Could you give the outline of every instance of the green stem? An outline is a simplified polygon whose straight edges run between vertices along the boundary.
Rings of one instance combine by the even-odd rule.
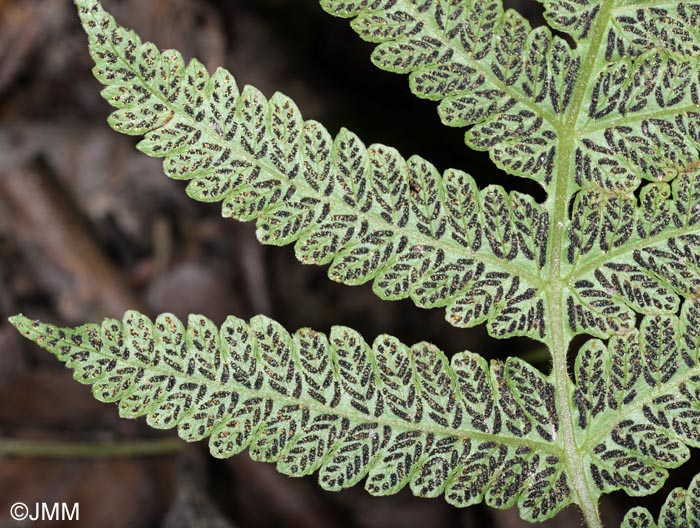
[[[567,353],[570,342],[564,330],[565,319],[559,315],[552,318],[551,337],[553,363],[552,374],[555,391],[556,404],[560,418],[562,441],[565,454],[565,463],[572,486],[577,497],[577,502],[582,512],[588,528],[603,528],[598,507],[597,497],[591,489],[589,480],[585,472],[583,457],[578,448],[574,432],[575,424],[570,395],[572,388],[572,383],[569,377],[567,363]],[[557,302],[550,302],[550,310],[557,307]]]
[[[118,442],[81,442],[59,441],[41,441],[12,439],[0,436],[0,457],[55,458],[116,458],[167,455],[174,454],[182,450],[186,444],[175,438],[166,438]]]
[[[560,431],[567,472],[572,487],[588,528],[603,528],[598,505],[598,492],[586,474],[583,454],[576,442],[574,411],[571,395],[573,387],[568,371],[568,351],[571,341],[567,318],[565,298],[568,282],[562,271],[562,260],[565,256],[566,227],[569,221],[568,208],[573,177],[576,130],[584,104],[587,88],[595,71],[595,63],[614,4],[613,0],[603,0],[588,42],[577,83],[572,96],[571,106],[567,112],[563,127],[559,129],[558,169],[554,191],[548,196],[548,204],[553,210],[548,276],[549,281],[547,296],[550,334],[548,343],[552,354],[552,379],[555,391],[556,405],[560,419]]]

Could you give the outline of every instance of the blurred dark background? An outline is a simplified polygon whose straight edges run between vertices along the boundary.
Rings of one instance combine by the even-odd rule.
[[[220,218],[219,206],[195,203],[185,196],[182,184],[163,177],[159,163],[133,150],[134,140],[112,132],[105,123],[109,110],[93,77],[85,40],[70,0],[0,0],[0,527],[20,525],[9,518],[9,506],[15,502],[80,502],[80,526],[101,527],[382,527],[508,528],[524,526],[515,510],[497,511],[480,506],[461,511],[439,499],[419,500],[406,491],[389,498],[372,498],[360,487],[339,493],[323,492],[313,478],[291,479],[277,474],[272,466],[253,462],[246,453],[222,462],[207,456],[205,444],[179,448],[171,441],[175,434],[152,431],[143,420],[119,420],[116,406],[98,403],[54,358],[19,337],[4,320],[17,312],[67,326],[121,314],[134,307],[152,315],[168,310],[181,317],[200,312],[220,324],[228,313],[247,318],[258,313],[270,315],[292,331],[306,325],[326,332],[334,323],[355,327],[370,341],[385,331],[409,343],[428,339],[450,354],[467,349],[495,358],[522,353],[546,372],[548,360],[536,343],[526,340],[495,341],[482,329],[456,330],[443,320],[443,311],[422,311],[408,302],[384,303],[373,295],[369,286],[349,288],[327,280],[324,269],[299,265],[291,248],[264,248],[255,241],[254,226]],[[277,89],[294,98],[306,117],[321,121],[334,133],[346,125],[367,142],[389,143],[407,156],[416,152],[441,168],[456,167],[468,170],[482,186],[493,182],[541,196],[538,189],[494,169],[486,155],[470,152],[462,143],[462,131],[441,127],[433,103],[418,100],[409,93],[405,78],[376,70],[369,61],[370,46],[360,41],[345,22],[324,14],[315,0],[103,0],[120,22],[138,30],[143,38],[201,59],[211,70],[225,64],[242,84],[253,84],[270,97]],[[105,442],[118,446],[132,441],[163,452],[159,455],[72,457],[70,446]],[[542,24],[540,6],[535,1],[508,1],[537,25]],[[577,526],[582,523],[573,507],[545,526]],[[611,526],[619,524],[620,502],[606,501],[602,507]],[[28,452],[18,457],[6,439],[20,439]],[[68,453],[49,453],[47,446],[68,446]],[[60,526],[54,521],[36,526]]]

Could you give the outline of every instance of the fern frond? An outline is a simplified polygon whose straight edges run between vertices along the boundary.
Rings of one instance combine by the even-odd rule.
[[[700,243],[700,170],[692,163],[669,184],[662,182],[649,184],[642,189],[639,200],[635,196],[609,193],[599,190],[582,191],[577,196],[572,215],[573,221],[568,233],[567,250],[568,271],[573,291],[567,300],[573,308],[569,312],[569,326],[574,333],[588,333],[602,337],[631,330],[635,325],[634,312],[645,314],[669,314],[677,312],[682,297],[695,297],[700,291],[700,254],[697,249]]]
[[[556,438],[559,426],[550,382],[526,362],[513,358],[487,366],[486,360],[466,351],[455,355],[450,365],[442,352],[426,342],[409,348],[391,336],[379,336],[370,348],[358,333],[346,327],[334,327],[329,336],[304,328],[291,335],[277,323],[259,315],[248,323],[230,316],[219,330],[206,317],[190,316],[187,328],[171,314],[160,315],[154,323],[140,313],[128,312],[122,322],[112,319],[71,329],[34,322],[20,316],[11,319],[20,332],[64,361],[79,382],[92,385],[96,399],[118,403],[121,417],[145,416],[152,427],[178,429],[179,436],[190,442],[209,437],[209,448],[215,457],[228,457],[247,448],[254,459],[274,463],[281,473],[297,477],[319,471],[319,481],[325,489],[336,490],[352,486],[366,477],[366,490],[375,495],[393,494],[408,484],[415,495],[432,497],[444,494],[447,501],[461,507],[483,501],[495,508],[509,508],[517,503],[524,518],[543,521],[572,501]]]
[[[668,496],[661,510],[657,524],[654,520],[652,515],[646,508],[638,507],[628,511],[620,528],[677,528],[686,527],[691,528],[700,525],[700,476],[696,476],[686,490],[682,488],[675,488]]]
[[[574,396],[577,413],[580,452],[585,454],[586,471],[600,494],[620,489],[631,495],[647,495],[658,491],[668,476],[668,469],[678,467],[689,458],[689,447],[700,447],[700,300],[687,300],[679,315],[658,315],[644,318],[639,330],[633,329],[628,334],[613,337],[607,345],[598,340],[589,340],[579,353],[575,367],[577,386]]]
[[[700,21],[700,11],[696,2],[685,1],[655,2],[618,2],[610,12],[606,31],[595,59],[594,74],[586,92],[589,103],[586,112],[581,113],[576,124],[578,140],[576,160],[576,182],[582,186],[594,186],[621,191],[634,190],[643,180],[670,181],[685,167],[698,159],[700,142],[699,118],[700,90],[698,51],[700,47],[700,34],[697,28]]]
[[[530,29],[528,22],[514,10],[504,11],[500,0],[458,1],[442,0],[427,2],[412,0],[321,0],[322,7],[331,14],[354,18],[351,25],[364,40],[379,43],[371,58],[380,69],[410,74],[411,90],[420,97],[440,101],[439,111],[442,122],[450,126],[471,126],[465,137],[467,145],[476,150],[488,150],[494,163],[511,174],[534,179],[549,187],[558,168],[557,153],[561,117],[568,109],[580,61],[565,42],[545,28]]]
[[[640,496],[659,490],[671,469],[689,459],[689,447],[700,447],[700,153],[700,10],[696,1],[542,0],[549,23],[574,38],[575,49],[545,28],[534,29],[498,0],[320,0],[327,12],[350,18],[360,36],[377,44],[372,60],[383,69],[409,74],[412,91],[437,102],[444,123],[467,128],[467,145],[487,151],[503,170],[541,182],[548,194],[544,203],[494,185],[479,191],[470,175],[457,170],[438,171],[422,157],[405,158],[389,146],[365,144],[345,129],[334,138],[320,123],[304,120],[292,100],[278,93],[268,100],[252,86],[239,91],[232,74],[220,68],[211,76],[196,59],[186,65],[177,50],[162,51],[117,24],[96,0],[76,0],[106,99],[116,108],[109,122],[119,132],[144,137],[137,148],[162,159],[168,177],[188,181],[187,194],[198,201],[221,202],[224,216],[256,222],[259,241],[276,245],[293,244],[301,262],[328,265],[330,278],[350,285],[373,281],[374,291],[384,299],[410,298],[420,307],[445,307],[449,323],[463,328],[486,322],[493,337],[524,335],[543,341],[553,356],[549,377],[516,358],[490,362],[466,351],[449,362],[434,346],[422,343],[409,348],[390,336],[380,336],[370,348],[355,331],[338,326],[327,336],[305,329],[292,335],[262,315],[247,323],[230,317],[220,330],[204,317],[191,316],[188,328],[168,313],[153,322],[131,311],[120,321],[65,330],[17,317],[13,321],[23,334],[56,354],[101,400],[118,402],[122,416],[145,416],[153,427],[175,427],[187,441],[207,438],[213,454],[224,458],[247,448],[255,459],[276,463],[280,471],[293,476],[319,472],[323,487],[340,490],[365,478],[372,494],[393,493],[407,485],[419,496],[444,495],[449,502],[462,507],[482,500],[499,509],[517,504],[525,520],[545,520],[570,503],[578,504],[591,528],[603,526],[596,505],[601,494],[619,490]],[[573,384],[567,353],[576,334],[593,336],[578,353]],[[654,523],[649,513],[636,509],[628,523]],[[682,519],[679,491],[665,510]]]
[[[537,0],[543,4],[545,11],[544,16],[551,27],[558,30],[569,34],[578,42],[582,42],[589,37],[592,25],[600,10],[600,0]]]
[[[636,57],[642,55],[651,49],[659,50],[670,56],[696,58],[700,52],[700,6],[696,1],[684,0],[677,1],[665,0],[644,0],[640,1],[626,1],[618,2],[612,22],[612,26],[607,39],[606,58],[627,57]]]
[[[680,168],[697,159],[700,136],[697,125],[700,94],[698,59],[700,10],[695,2],[621,2],[593,0],[543,0],[546,18],[554,28],[570,33],[580,45],[574,50],[544,27],[533,30],[519,15],[502,9],[501,0],[472,1],[434,0],[426,3],[415,0],[320,0],[327,12],[353,18],[352,27],[366,40],[380,43],[373,55],[374,63],[385,70],[411,74],[411,88],[417,96],[440,100],[440,114],[445,125],[471,126],[465,138],[469,147],[489,151],[494,162],[508,173],[537,179],[548,189],[561,168],[568,168],[570,152],[565,148],[566,160],[559,159],[561,141],[572,134],[575,139],[575,185],[600,187],[617,192],[633,191],[643,180],[671,180]],[[572,110],[572,93],[585,92],[585,106]],[[592,62],[583,76],[579,75],[583,59]],[[599,27],[594,40],[590,31],[596,23]],[[568,118],[575,118],[572,128]]]
[[[257,222],[257,237],[264,243],[278,245],[294,243],[297,257],[304,263],[330,264],[329,276],[340,283],[361,284],[374,279],[374,291],[384,299],[412,298],[419,307],[446,307],[448,322],[463,328],[487,321],[494,336],[530,335],[541,340],[544,334],[544,305],[539,289],[541,268],[544,264],[549,216],[529,195],[506,193],[495,185],[479,191],[470,175],[450,169],[443,176],[428,162],[416,156],[406,160],[394,149],[381,145],[365,146],[356,135],[344,129],[334,140],[320,123],[304,121],[293,101],[278,93],[269,100],[249,85],[240,94],[232,75],[221,68],[212,77],[196,59],[186,67],[178,51],[159,52],[151,43],[142,44],[137,35],[118,26],[97,0],[77,0],[96,64],[95,75],[107,87],[102,94],[117,109],[108,119],[114,130],[131,135],[146,135],[137,147],[148,155],[164,158],[164,170],[173,179],[191,180],[186,191],[192,198],[207,202],[223,201],[223,216]]]

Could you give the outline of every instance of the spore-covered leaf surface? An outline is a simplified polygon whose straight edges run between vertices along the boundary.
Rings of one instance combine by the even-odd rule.
[[[500,509],[517,504],[525,520],[544,521],[572,502],[579,506],[589,527],[601,528],[598,497],[620,489],[632,496],[653,494],[700,443],[700,305],[700,1],[540,0],[548,26],[535,28],[499,0],[319,0],[324,11],[347,19],[360,37],[376,45],[370,59],[382,69],[406,75],[414,95],[434,101],[443,124],[463,129],[467,146],[485,151],[506,174],[534,179],[547,193],[544,201],[493,184],[480,189],[463,167],[439,171],[429,161],[380,144],[368,145],[346,128],[334,136],[319,122],[305,120],[294,102],[279,92],[268,99],[254,87],[239,88],[232,74],[222,68],[210,73],[197,59],[186,63],[178,51],[160,49],[119,25],[97,0],[76,0],[105,99],[115,108],[108,122],[118,132],[138,137],[141,152],[162,159],[166,176],[187,182],[186,193],[195,200],[220,203],[224,216],[255,223],[261,243],[292,246],[300,262],[328,266],[329,278],[351,286],[371,282],[375,293],[385,300],[411,299],[418,307],[443,309],[452,326],[469,327],[484,323],[493,338],[524,336],[540,341],[551,353],[551,371],[545,375],[518,358],[490,362],[468,351],[448,359],[431,344],[407,345],[383,335],[370,346],[353,330],[338,326],[328,336],[304,329],[292,334],[264,316],[245,322],[232,317],[219,329],[202,316],[193,316],[186,327],[167,313],[153,322],[133,312],[99,326],[63,329],[17,317],[14,322],[23,334],[56,354],[101,400],[117,402],[124,417],[145,416],[154,427],[175,427],[187,441],[208,437],[214,456],[229,456],[247,448],[254,458],[276,463],[282,473],[299,476],[315,472],[326,489],[349,487],[364,479],[370,493],[391,494],[408,485],[417,496],[442,496],[459,507],[483,501]],[[657,523],[649,511],[636,507],[625,519],[625,528],[697,525],[697,481],[670,494]]]
[[[152,428],[175,428],[187,442],[207,438],[212,456],[227,458],[247,448],[254,459],[275,463],[280,472],[294,477],[318,472],[319,483],[326,489],[337,490],[355,485],[364,478],[366,490],[375,495],[393,494],[407,485],[418,496],[442,496],[457,507],[484,502],[499,509],[518,504],[523,515],[533,520],[548,518],[571,502],[571,492],[555,440],[559,426],[554,405],[552,386],[538,370],[516,358],[489,364],[470,351],[455,355],[449,363],[442,352],[426,342],[409,347],[389,335],[379,336],[371,346],[354,330],[337,326],[327,335],[304,328],[291,335],[272,319],[260,315],[247,322],[230,316],[220,328],[202,316],[191,315],[186,326],[172,314],[163,314],[153,321],[136,312],[127,312],[122,321],[111,319],[75,328],[60,328],[16,316],[12,321],[22,334],[56,355],[72,371],[77,381],[91,385],[97,400],[116,403],[123,418],[145,417]]]

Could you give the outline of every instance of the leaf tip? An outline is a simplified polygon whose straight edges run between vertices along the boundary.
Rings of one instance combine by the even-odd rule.
[[[21,314],[17,314],[8,318],[8,320],[12,326],[16,329],[21,332],[23,328],[27,328],[32,323],[28,318]]]
[[[75,6],[79,9],[88,9],[95,6],[95,5],[99,3],[99,0],[74,0],[74,2]]]
[[[37,342],[37,329],[42,323],[37,320],[32,320],[21,314],[19,314],[8,318],[8,320],[13,327],[24,337],[34,342]]]

